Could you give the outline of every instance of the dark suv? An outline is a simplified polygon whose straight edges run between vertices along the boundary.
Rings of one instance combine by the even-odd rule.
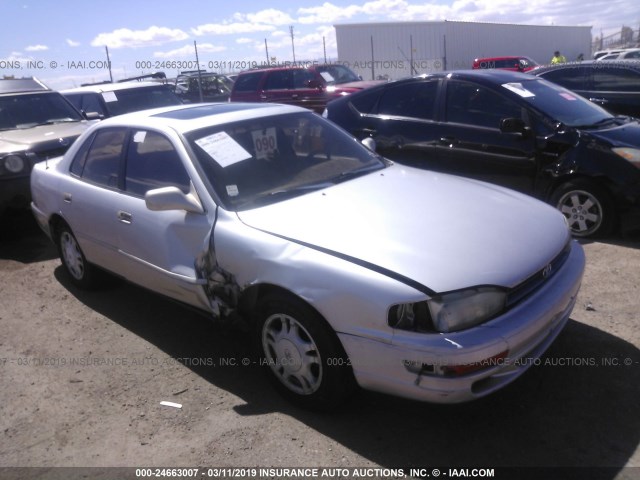
[[[8,207],[21,208],[27,207],[31,198],[29,181],[32,168],[34,164],[63,154],[73,142],[90,124],[60,93],[51,90],[35,78],[0,79],[0,214]]]
[[[303,67],[279,67],[250,70],[241,72],[235,81],[229,100],[235,102],[266,102],[292,104],[307,108],[320,113],[329,101],[380,83],[382,81],[364,81],[346,66],[330,64],[322,64]]]
[[[230,78],[225,75],[211,72],[201,71],[184,71],[176,78],[175,87],[175,93],[186,103],[211,102],[224,102],[228,101],[234,82]]]
[[[632,116],[640,118],[640,61],[614,61],[597,60],[553,65],[537,68],[529,72],[571,90],[600,105],[612,113],[616,114]]]

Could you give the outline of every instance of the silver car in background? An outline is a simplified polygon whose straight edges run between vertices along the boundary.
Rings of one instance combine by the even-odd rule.
[[[447,403],[467,401],[491,393],[518,377],[545,351],[567,322],[580,286],[585,261],[582,247],[572,240],[563,215],[544,203],[498,186],[394,164],[372,152],[336,126],[310,111],[291,106],[235,103],[185,106],[129,114],[102,121],[83,135],[64,157],[37,166],[32,175],[33,210],[38,222],[58,246],[62,262],[72,281],[80,287],[93,287],[103,269],[159,293],[207,312],[213,318],[242,318],[251,323],[253,334],[246,340],[260,346],[260,362],[284,395],[308,408],[327,409],[342,403],[356,386],[418,400]]]

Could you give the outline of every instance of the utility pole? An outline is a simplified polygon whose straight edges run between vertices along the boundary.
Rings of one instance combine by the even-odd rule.
[[[112,74],[111,63],[109,55],[108,47],[105,44],[105,48],[107,59],[108,68],[109,68],[110,81],[113,82],[113,78]]]
[[[293,61],[295,64],[296,60],[295,54],[294,39],[294,27],[292,26],[290,26],[290,33],[292,45]]]

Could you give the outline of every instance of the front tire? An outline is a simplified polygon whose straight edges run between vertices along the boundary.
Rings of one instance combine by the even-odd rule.
[[[551,202],[566,218],[572,234],[576,237],[601,237],[610,233],[613,227],[615,214],[612,200],[609,195],[602,187],[588,180],[579,179],[564,183],[555,190],[551,198]]]
[[[57,243],[59,255],[63,266],[73,284],[84,289],[92,289],[98,287],[99,273],[96,267],[89,263],[86,259],[75,236],[67,225],[62,225],[57,230]]]
[[[276,389],[288,399],[306,408],[317,410],[331,410],[344,403],[354,390],[355,384],[349,360],[344,351],[335,333],[323,318],[309,306],[294,297],[282,295],[269,295],[259,303],[256,330],[261,357],[260,362],[265,368]]]

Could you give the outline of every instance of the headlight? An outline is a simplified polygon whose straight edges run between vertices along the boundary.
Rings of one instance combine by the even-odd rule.
[[[633,164],[640,169],[640,149],[630,148],[612,148],[612,151],[623,158],[627,160]]]
[[[414,303],[399,304],[391,307],[388,314],[388,326],[403,330],[427,333],[447,333],[462,330],[484,322],[501,313],[505,309],[507,295],[504,290],[494,287],[479,287],[438,295],[426,301]]]
[[[25,160],[21,157],[17,155],[7,155],[3,160],[4,167],[8,172],[13,173],[18,173],[22,171],[25,167]]]
[[[461,330],[481,323],[500,313],[505,307],[507,295],[505,291],[494,287],[478,287],[436,296],[427,301],[433,324],[437,331],[445,333]]]

